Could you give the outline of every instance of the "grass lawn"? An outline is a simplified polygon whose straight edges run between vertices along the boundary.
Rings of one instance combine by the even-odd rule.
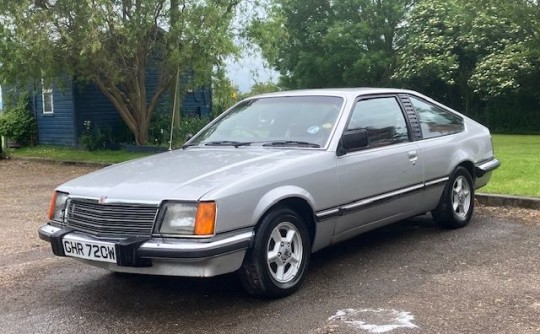
[[[525,196],[540,197],[540,135],[532,135],[528,136],[520,135],[493,135],[495,155],[501,162],[501,167],[494,171],[491,181],[486,187],[479,189],[479,192],[516,195]]]
[[[16,149],[10,151],[10,155],[14,157],[39,158],[60,161],[88,162],[99,163],[117,163],[149,155],[150,153],[129,152],[121,150],[117,151],[87,151],[70,148],[44,145],[39,145],[39,146]]]

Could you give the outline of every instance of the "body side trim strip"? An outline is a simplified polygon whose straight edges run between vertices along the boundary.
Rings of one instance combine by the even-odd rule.
[[[320,220],[328,219],[332,217],[339,216],[340,214],[340,209],[338,208],[332,208],[334,209],[324,210],[317,213],[316,212],[316,217]]]
[[[416,191],[424,187],[424,184],[419,184],[401,189],[390,192],[380,195],[368,198],[354,202],[353,203],[341,206],[341,210],[342,209],[347,211],[356,209],[360,207],[368,205],[388,198],[397,196]]]
[[[449,175],[444,177],[436,178],[422,183],[410,186],[378,195],[358,200],[345,204],[340,205],[336,207],[325,209],[318,212],[315,215],[320,222],[334,217],[343,215],[353,211],[356,211],[374,204],[380,202],[399,196],[407,195],[408,194],[447,182],[449,179]]]
[[[440,183],[444,183],[449,180],[449,178],[448,176],[440,178],[436,179],[435,179],[425,182],[425,187],[428,187],[436,185]]]

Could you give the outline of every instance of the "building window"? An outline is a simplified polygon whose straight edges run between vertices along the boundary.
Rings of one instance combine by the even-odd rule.
[[[53,95],[53,91],[52,84],[53,83],[42,80],[42,98],[43,110],[43,114],[51,114],[54,112]]]

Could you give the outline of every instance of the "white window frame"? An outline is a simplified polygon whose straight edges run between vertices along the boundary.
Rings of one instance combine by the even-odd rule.
[[[54,114],[54,104],[53,87],[51,82],[47,86],[42,78],[42,113],[45,114]],[[49,100],[51,109],[50,110],[46,110],[46,95]]]

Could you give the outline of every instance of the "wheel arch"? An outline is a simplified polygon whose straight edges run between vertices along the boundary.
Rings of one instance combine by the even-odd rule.
[[[454,172],[458,167],[462,167],[466,169],[469,173],[474,183],[475,177],[476,179],[475,167],[474,163],[472,161],[468,160],[465,160],[461,162],[454,168]]]
[[[451,169],[448,175],[448,179],[445,184],[443,191],[440,196],[439,203],[443,200],[444,194],[446,190],[446,188],[451,186],[450,184],[452,181],[452,177],[458,168],[461,167],[465,168],[469,173],[472,179],[474,185],[475,177],[476,177],[474,172],[475,168],[475,166],[473,162],[469,160],[463,160],[457,164],[453,169]]]
[[[272,190],[262,197],[257,206],[254,215],[253,221],[256,222],[254,230],[256,234],[262,221],[267,214],[278,207],[282,206],[287,207],[299,214],[304,221],[310,235],[310,243],[313,245],[316,233],[316,220],[313,208],[314,201],[312,196],[304,189],[294,186],[285,186]]]

